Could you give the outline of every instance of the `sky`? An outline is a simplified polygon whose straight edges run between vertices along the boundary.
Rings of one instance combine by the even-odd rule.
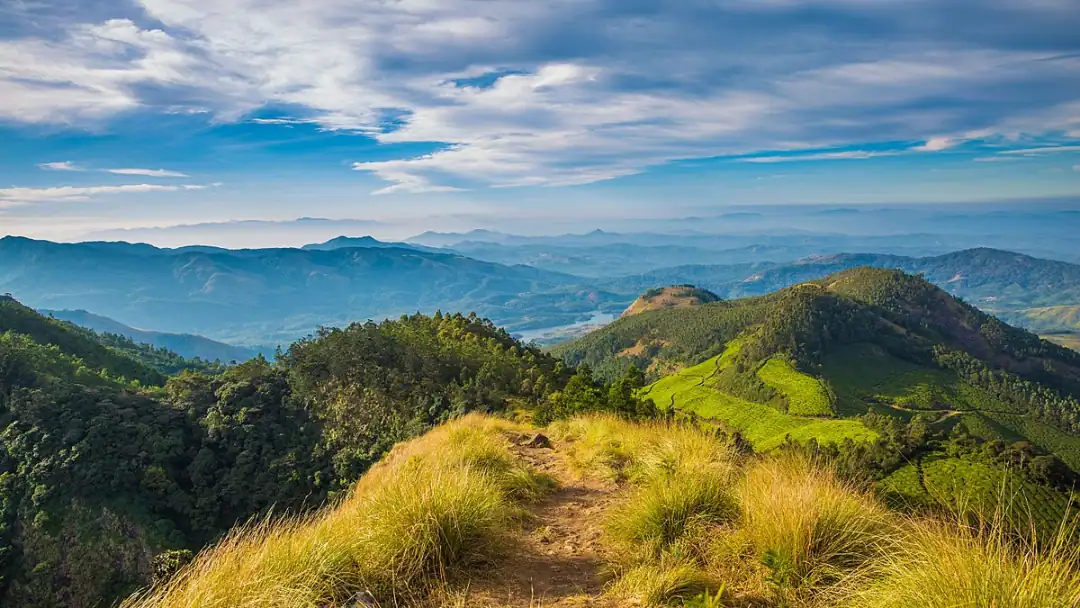
[[[585,228],[605,218],[673,217],[690,210],[776,204],[935,204],[974,201],[1080,197],[1080,3],[1072,0],[210,0],[3,0],[0,4],[0,233],[69,240],[112,229],[306,217],[345,218],[436,229],[446,225],[488,227],[501,219],[577,221]]]

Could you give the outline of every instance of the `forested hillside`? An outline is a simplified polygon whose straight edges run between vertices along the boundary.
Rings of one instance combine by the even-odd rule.
[[[219,342],[200,336],[189,334],[178,334],[137,329],[103,316],[94,314],[84,310],[41,310],[42,313],[92,330],[101,334],[111,334],[125,337],[136,343],[150,345],[159,349],[165,349],[191,359],[197,358],[207,361],[220,361],[224,363],[247,360],[258,354],[255,349],[235,346]]]
[[[923,279],[895,271],[860,267],[762,296],[644,313],[625,318],[556,350],[570,365],[587,364],[600,374],[616,374],[628,364],[638,365],[657,381],[644,391],[660,408],[674,408],[710,419],[738,432],[759,450],[776,449],[790,441],[811,442],[879,481],[899,472],[903,462],[928,458],[959,459],[967,464],[919,469],[919,476],[947,470],[968,472],[1012,467],[1032,484],[1070,489],[1080,468],[1080,354],[1008,325],[958,300]],[[926,478],[920,483],[896,483],[908,500],[928,500]],[[1067,495],[1054,500],[1067,505]]]
[[[612,393],[536,349],[522,345],[484,319],[459,315],[411,316],[391,321],[324,330],[291,346],[276,363],[257,358],[221,371],[185,371],[169,377],[128,355],[115,340],[95,341],[93,333],[40,315],[8,298],[0,305],[0,605],[38,607],[105,605],[183,562],[192,552],[236,525],[273,507],[277,512],[304,510],[338,495],[395,443],[461,413],[522,408],[549,416],[573,411],[579,397],[595,408],[637,408],[630,384]]]
[[[692,283],[727,298],[761,295],[837,272],[862,266],[901,270],[911,274],[918,274],[944,290],[1010,322],[1037,331],[1068,331],[1080,329],[1073,310],[1080,302],[1080,265],[1037,258],[1002,250],[978,248],[922,258],[867,253],[814,255],[793,262],[773,263],[681,266],[656,270],[640,275],[631,275],[605,284],[606,288],[619,291],[636,286],[639,290],[678,283]]]

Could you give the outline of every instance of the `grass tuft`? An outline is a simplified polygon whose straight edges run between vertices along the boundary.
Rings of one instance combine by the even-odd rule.
[[[721,587],[718,581],[691,562],[672,559],[660,563],[639,565],[631,569],[622,576],[610,590],[610,595],[639,605],[650,606],[661,606],[679,602],[691,601]]]
[[[682,540],[700,535],[710,526],[729,522],[737,516],[738,508],[729,479],[706,473],[696,473],[658,479],[632,493],[627,500],[612,510],[607,519],[606,526],[607,540],[627,562],[632,562],[658,558]]]
[[[1072,536],[1062,533],[1056,542],[1041,547],[1006,536],[1001,526],[971,526],[961,522],[924,520],[910,523],[896,548],[881,558],[876,578],[843,600],[843,604],[857,608],[951,608],[963,606],[1026,608],[1062,608],[1080,606],[1080,553],[1075,544],[1064,540]]]
[[[749,468],[739,491],[742,510],[742,533],[755,554],[770,571],[769,582],[782,593],[792,590],[810,591],[833,584],[862,569],[885,550],[893,535],[887,511],[873,498],[841,481],[829,470],[805,459],[786,457],[764,460]]]

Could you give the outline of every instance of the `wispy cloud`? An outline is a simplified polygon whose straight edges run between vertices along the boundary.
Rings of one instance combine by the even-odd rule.
[[[951,148],[955,146],[959,143],[955,138],[945,137],[930,137],[923,145],[917,146],[911,149],[918,151],[939,151]]]
[[[69,161],[61,161],[57,162],[49,162],[36,165],[43,170],[60,171],[83,171],[86,169]]]
[[[1064,145],[1060,146],[1049,146],[1007,150],[998,153],[1002,155],[1015,155],[1034,156],[1074,152],[1080,152],[1080,145]]]
[[[174,192],[184,190],[199,190],[208,187],[204,185],[167,185],[145,184],[129,184],[109,186],[66,186],[35,188],[23,187],[16,187],[0,189],[0,207],[8,207],[38,203],[51,202],[66,202],[85,201],[103,195],[150,193],[159,192]]]
[[[745,162],[874,158],[882,142],[924,141],[915,151],[936,152],[958,144],[953,134],[975,131],[1004,136],[1080,133],[1080,41],[1080,11],[1073,2],[939,0],[934,2],[805,0],[794,2],[654,2],[535,0],[485,3],[485,14],[478,17],[474,0],[426,0],[358,3],[341,0],[301,3],[278,0],[138,0],[134,3],[93,3],[102,10],[80,23],[55,19],[47,37],[28,34],[0,42],[0,121],[84,125],[129,112],[211,111],[213,120],[282,125],[314,123],[325,129],[354,131],[388,144],[441,144],[437,153],[353,164],[389,182],[380,192],[438,192],[459,187],[583,184],[641,172],[669,161],[771,153]],[[266,107],[288,108],[304,118],[248,118]],[[798,148],[850,150],[798,155],[769,152]]]
[[[168,178],[185,178],[190,176],[184,173],[162,169],[118,168],[120,169],[105,169],[104,171],[112,174],[138,176]]]
[[[805,161],[836,160],[851,160],[866,159],[899,155],[902,151],[879,151],[852,150],[848,151],[823,152],[804,154],[791,154],[749,157],[736,159],[741,162],[758,163],[775,163]]]

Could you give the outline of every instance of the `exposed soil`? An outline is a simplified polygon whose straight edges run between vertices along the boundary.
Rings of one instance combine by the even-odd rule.
[[[482,607],[532,608],[617,606],[622,604],[601,596],[606,582],[600,546],[602,512],[613,503],[617,490],[616,486],[589,479],[577,479],[567,468],[557,443],[552,448],[516,446],[514,452],[536,470],[551,476],[558,481],[559,487],[541,501],[528,507],[529,515],[512,541],[514,547],[490,572],[475,579],[470,584],[466,605]]]

